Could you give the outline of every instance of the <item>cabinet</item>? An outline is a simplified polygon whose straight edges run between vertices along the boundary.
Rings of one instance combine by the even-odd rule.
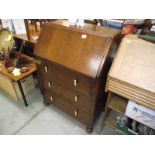
[[[139,38],[135,35],[127,35],[122,41],[117,52],[117,54],[114,60],[107,79],[106,90],[109,93],[106,105],[104,120],[104,122],[114,128],[121,123],[117,123],[117,116],[113,118],[110,116],[110,112],[116,111],[119,115],[121,114],[130,118],[133,119],[133,126],[132,128],[139,134],[146,134],[155,133],[154,128],[150,129],[145,122],[152,122],[154,121],[147,120],[143,114],[148,112],[144,112],[140,109],[137,111],[139,112],[138,117],[135,112],[134,117],[128,116],[126,112],[126,107],[131,104],[128,103],[129,100],[133,101],[139,106],[147,108],[153,111],[155,110],[155,78],[154,73],[155,63],[154,58],[155,60],[155,45],[152,43],[143,40]],[[144,118],[143,121],[137,118]],[[151,114],[147,114],[148,117]],[[140,125],[134,125],[138,123]],[[130,108],[132,110],[131,105]],[[134,122],[137,121],[137,123]]]
[[[113,43],[117,40],[119,35],[119,31],[106,28],[89,24],[85,24],[84,28],[70,27],[68,21],[60,20],[45,24],[44,24],[41,31],[40,36],[35,48],[34,53],[37,59],[39,59],[41,63],[38,66],[38,75],[40,86],[44,99],[47,104],[52,104],[56,106],[64,111],[87,126],[87,131],[91,131],[94,123],[101,110],[103,110],[104,102],[100,102],[101,98],[106,99],[106,96],[104,92],[104,88],[108,72],[110,65],[109,57],[111,48]]]

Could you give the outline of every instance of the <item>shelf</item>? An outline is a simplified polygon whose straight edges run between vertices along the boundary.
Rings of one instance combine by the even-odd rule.
[[[128,100],[115,94],[112,94],[110,99],[109,100],[109,106],[108,107],[122,114],[125,114],[126,109],[128,101]]]
[[[117,120],[116,119],[109,116],[108,116],[105,122],[105,126],[106,125],[116,131],[120,133],[121,134],[126,134],[120,130],[116,128]]]
[[[117,120],[116,119],[111,117],[112,116],[108,116],[105,122],[105,126],[106,125],[116,131],[120,133],[120,134],[127,135],[134,135],[138,134],[136,133],[130,129],[126,127],[127,128],[123,129],[127,131],[124,131],[116,127],[117,125]]]
[[[107,108],[110,108],[106,110],[108,111],[107,112],[105,117],[107,118],[104,118],[105,122],[104,123],[108,126],[115,130],[115,131],[119,132],[123,134],[131,135],[135,135],[140,134],[135,132],[127,126],[126,126],[122,124],[117,124],[117,119],[119,115],[122,116],[120,115],[125,115],[128,102],[128,100],[127,99],[117,95],[111,92],[109,92],[109,94],[107,102]],[[136,121],[140,123],[142,122]]]

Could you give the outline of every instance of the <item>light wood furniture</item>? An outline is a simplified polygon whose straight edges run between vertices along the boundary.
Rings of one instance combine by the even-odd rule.
[[[29,58],[27,59],[31,60],[31,62],[29,66],[29,70],[27,72],[23,73],[20,74],[22,75],[16,76],[15,76],[11,73],[8,72],[4,65],[4,61],[0,61],[0,87],[6,91],[12,96],[16,99],[18,99],[22,97],[24,101],[26,107],[27,106],[28,106],[25,95],[26,94],[31,90],[34,88],[34,83],[33,79],[32,74],[33,73],[37,70],[36,66],[35,61],[34,59],[22,54],[17,52],[16,54],[21,57]]]
[[[17,100],[18,100],[22,97],[21,94],[20,90],[18,86],[17,82],[11,80],[11,79],[0,73],[0,87],[8,93]],[[31,75],[27,77],[22,79],[21,82],[21,86],[22,84],[23,91],[25,95],[29,93],[27,92],[29,92],[35,88],[35,86],[32,75]]]
[[[122,41],[117,52],[117,54],[113,62],[112,66],[108,75],[108,79],[106,85],[106,91],[108,92],[108,96],[103,122],[113,128],[115,128],[117,122],[116,117],[114,118],[110,117],[110,112],[113,111],[117,112],[119,114],[125,115],[126,108],[128,103],[128,100],[132,100],[139,104],[149,108],[153,110],[155,110],[155,69],[154,71],[155,65],[155,45],[149,42],[140,39],[135,35],[127,35]]]
[[[114,42],[118,39],[119,31],[89,24],[85,24],[84,28],[70,27],[68,21],[60,20],[43,25],[42,30],[38,41],[36,45],[34,53],[36,56],[42,63],[38,65],[39,71],[39,78],[40,84],[44,99],[47,104],[52,104],[56,106],[64,111],[87,126],[87,131],[91,131],[94,123],[101,110],[103,110],[103,102],[100,102],[101,97],[105,100],[106,97],[103,89],[104,89],[106,79],[108,70],[110,66],[109,60],[110,50]]]
[[[116,130],[117,118],[115,117],[110,116],[110,112],[113,111],[117,112],[119,116],[119,114],[125,115],[126,108],[128,103],[128,99],[123,97],[111,92],[108,93],[108,97],[107,99],[105,111],[104,115],[103,122],[104,123],[110,127]]]
[[[138,38],[134,35],[128,35],[128,36],[124,38],[119,48],[108,76],[107,85],[106,90],[108,90],[135,101],[147,107],[155,110],[155,74],[154,70],[155,66],[155,45],[152,43],[143,40]]]

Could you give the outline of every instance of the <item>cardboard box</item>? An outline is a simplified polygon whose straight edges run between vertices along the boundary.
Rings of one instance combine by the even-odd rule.
[[[141,105],[138,105],[136,102],[129,100],[126,110],[126,111],[125,115],[145,125],[153,129],[155,129],[155,111],[152,110],[148,108]]]

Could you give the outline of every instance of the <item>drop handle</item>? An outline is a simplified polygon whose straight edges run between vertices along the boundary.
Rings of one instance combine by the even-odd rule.
[[[50,98],[53,103],[53,97],[51,96]]]
[[[78,96],[75,96],[74,99],[75,102],[79,101],[78,100]]]
[[[77,81],[78,80],[74,79],[74,86],[77,86]]]
[[[51,83],[49,82],[48,81],[48,86],[51,87]]]
[[[49,71],[48,70],[46,65],[45,68],[45,72]]]
[[[78,111],[76,109],[74,112],[75,117],[76,116],[78,115]]]

